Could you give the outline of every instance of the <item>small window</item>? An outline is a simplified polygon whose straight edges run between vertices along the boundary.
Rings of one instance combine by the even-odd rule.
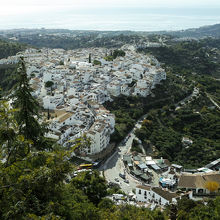
[[[141,194],[141,190],[139,190],[139,194]]]

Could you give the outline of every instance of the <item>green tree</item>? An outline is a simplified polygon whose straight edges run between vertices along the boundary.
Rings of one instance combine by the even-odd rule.
[[[54,84],[54,82],[52,81],[48,81],[45,83],[45,87],[49,88],[53,86]]]
[[[60,60],[59,65],[64,65],[64,61],[62,60]]]
[[[83,189],[83,191],[88,197],[91,202],[97,205],[101,200],[103,197],[107,195],[107,187],[106,187],[104,178],[100,177],[98,172],[96,171],[90,171],[92,172],[87,171],[89,172],[84,172],[80,174],[75,178],[72,180],[72,184],[78,189]]]
[[[94,60],[93,63],[95,65],[100,65],[101,67],[101,62],[97,60]]]
[[[20,58],[20,60],[17,71],[19,76],[19,81],[17,86],[13,95],[13,101],[14,99],[13,106],[19,110],[15,112],[15,118],[18,124],[19,128],[19,134],[24,135],[25,139],[33,141],[33,146],[38,149],[42,149],[41,144],[45,130],[44,126],[42,125],[38,122],[39,118],[39,105],[37,101],[31,94],[32,90],[29,85],[29,82],[27,77],[25,63],[23,58]],[[29,152],[30,150],[30,146],[28,150]]]
[[[17,123],[15,119],[14,120],[14,115],[16,111],[15,109],[10,109],[10,107],[7,101],[1,99],[0,104],[0,143],[1,155],[0,159],[5,160],[4,166],[6,167],[18,160],[23,159],[26,155],[28,151],[28,147],[31,143],[24,140],[24,137],[21,135],[19,135],[19,128]]]
[[[113,57],[114,59],[120,56],[125,56],[126,53],[122,50],[114,50],[113,55]]]

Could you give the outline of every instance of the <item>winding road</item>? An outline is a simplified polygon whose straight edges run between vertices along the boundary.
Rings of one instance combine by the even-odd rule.
[[[136,128],[140,128],[141,127],[141,123],[146,116],[147,115],[143,115],[137,122],[135,126],[132,130],[124,139],[118,146],[116,151],[111,155],[99,169],[99,170],[104,172],[104,175],[107,181],[110,182],[118,183],[123,191],[127,194],[131,193],[132,189],[136,189],[136,185],[141,184],[141,183],[129,174],[127,172],[124,165],[123,160],[123,155],[125,155],[130,150],[133,140],[135,137],[134,132]],[[125,178],[130,182],[126,183],[119,175],[120,173],[125,174]],[[116,181],[117,178],[120,181]]]
[[[121,189],[127,194],[133,193],[131,191],[137,187],[135,186],[143,183],[131,175],[127,173],[123,161],[123,155],[127,154],[130,150],[133,140],[135,137],[134,133],[136,129],[136,128],[140,128],[143,121],[147,116],[147,114],[145,114],[137,121],[134,127],[131,131],[117,147],[117,149],[105,162],[99,169],[99,171],[103,171],[105,177],[108,182],[112,182],[120,184]],[[193,93],[188,96],[174,105],[179,106],[179,103],[185,103],[190,100],[195,96],[199,95],[199,89],[195,88],[194,87]],[[152,170],[153,176],[153,180],[152,185],[156,186],[157,184],[158,186],[158,175],[153,171]],[[129,183],[125,183],[124,179],[122,179],[119,175],[120,173],[125,174],[125,178],[129,181]],[[115,180],[118,179],[119,181]]]

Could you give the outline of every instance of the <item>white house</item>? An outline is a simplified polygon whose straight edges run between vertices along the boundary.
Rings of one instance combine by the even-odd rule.
[[[138,96],[146,97],[146,96],[150,94],[150,89],[148,88],[143,88],[136,86],[134,89],[133,95]]]
[[[88,154],[95,154],[100,152],[105,149],[108,145],[110,140],[110,132],[109,125],[102,121],[96,121],[89,130],[90,131],[86,132],[87,137],[90,138],[91,142],[90,146],[83,150]]]
[[[139,185],[137,186],[136,187],[136,200],[140,202],[154,203],[160,205],[160,206],[164,206],[169,204],[172,203],[176,204],[178,199],[181,198],[182,194],[181,196],[176,194],[176,193],[168,191],[167,189],[165,190],[161,188],[157,187],[145,186]]]
[[[121,94],[126,95],[124,96],[129,96],[131,92],[130,86],[129,88],[127,84],[125,84],[121,86]]]
[[[53,74],[51,72],[47,71],[46,70],[43,74],[43,82],[51,81],[52,79]]]
[[[75,96],[77,92],[76,89],[77,88],[69,88],[67,91],[67,95],[70,96]]]
[[[64,102],[64,96],[61,94],[56,94],[53,96],[45,96],[43,99],[43,105],[44,109],[49,109],[53,110],[57,108],[56,107]]]
[[[115,83],[110,83],[107,85],[107,89],[110,94],[111,95],[116,97],[120,95],[121,91],[121,85],[119,83],[113,82]]]
[[[197,173],[193,174],[187,173],[182,173],[179,179],[178,184],[178,189],[180,189],[188,191],[193,191],[194,194],[208,194],[210,193],[208,185],[211,182],[216,182],[218,185],[217,191],[220,190],[220,173],[218,172],[212,171],[214,172],[202,173]]]
[[[140,202],[151,202],[152,199],[151,194],[151,186],[145,186],[139,185],[137,186],[136,187],[136,200]]]

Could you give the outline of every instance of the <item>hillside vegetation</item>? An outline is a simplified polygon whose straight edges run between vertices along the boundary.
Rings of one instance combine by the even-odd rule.
[[[185,85],[190,84],[199,89],[199,95],[192,100],[176,104],[177,103],[170,104],[159,110],[156,106],[154,110],[150,111],[146,121],[142,125],[141,129],[137,130],[136,135],[142,140],[146,147],[155,146],[153,156],[162,156],[169,159],[170,161],[178,163],[189,168],[202,166],[220,157],[220,113],[219,108],[220,86],[219,81],[215,77],[219,78],[219,40],[215,39],[210,40],[206,39],[205,40],[197,41],[178,42],[166,47],[152,48],[147,48],[139,51],[146,53],[150,53],[156,56],[160,62],[163,62],[166,69],[169,74],[178,76],[183,79],[182,84]],[[182,142],[182,137],[187,137],[193,141],[193,145],[184,146]],[[211,47],[212,44],[215,48]]]
[[[183,165],[186,168],[197,168],[207,164],[220,156],[220,115],[217,109],[212,107],[213,105],[207,97],[206,99],[204,94],[201,94],[199,98],[197,98],[189,104],[186,105],[177,110],[172,106],[166,106],[162,109],[150,111],[146,119],[143,123],[141,129],[137,130],[136,134],[141,141],[147,146],[149,142],[156,147],[156,151],[153,154],[153,156],[166,158],[173,162]],[[194,142],[189,145],[184,145],[182,142],[183,137],[187,137]]]
[[[187,73],[191,75],[192,73],[204,75],[212,75],[220,78],[220,39],[215,39],[207,38],[199,41],[193,40],[194,41],[172,42],[166,46],[160,47],[151,47],[143,49],[140,48],[138,51],[141,52],[153,54],[160,62],[164,63],[168,66],[173,69],[174,72],[179,73],[187,74]]]
[[[12,56],[21,51],[25,49],[27,47],[23,44],[15,42],[7,41],[0,39],[0,59],[5,58],[9,57],[7,56]]]
[[[210,37],[210,36],[218,38],[220,37],[220,24],[217,24],[213,25],[203,26],[199,28],[187,29],[183,31],[177,31],[169,32],[169,34],[171,34],[175,36],[182,37],[194,37],[199,38]]]
[[[9,64],[10,65],[3,64],[5,65],[0,64],[0,88],[2,89],[1,93],[5,94],[14,86],[17,81],[15,72],[16,70],[17,65],[13,65]],[[19,43],[2,40],[0,38],[0,59],[5,58],[16,55],[17,53],[25,49],[27,47],[24,45]]]
[[[18,65],[13,65],[9,64],[11,65],[0,65],[0,87],[2,90],[2,94],[7,94],[12,88],[16,83],[17,81],[17,75],[15,74],[17,66]]]
[[[116,118],[115,132],[112,136],[110,140],[118,143],[127,135],[134,126],[136,122],[139,118],[153,109],[161,108],[169,104],[177,103],[178,102],[187,96],[192,93],[193,86],[189,84],[184,84],[181,78],[176,76],[172,74],[168,74],[166,80],[162,82],[158,85],[156,87],[152,92],[154,96],[149,96],[145,98],[139,97],[132,97],[120,96],[115,98],[113,102],[108,102],[104,104],[105,107],[115,114]]]

